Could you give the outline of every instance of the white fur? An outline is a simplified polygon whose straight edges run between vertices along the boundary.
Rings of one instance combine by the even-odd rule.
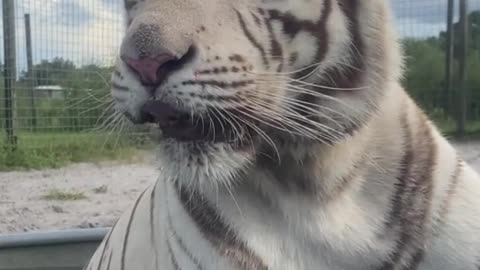
[[[405,149],[401,118],[405,112],[415,140],[422,123],[418,108],[398,83],[402,73],[401,51],[393,26],[389,4],[383,0],[359,0],[359,30],[365,47],[365,68],[368,72],[363,79],[367,87],[354,95],[340,94],[338,99],[322,100],[321,105],[331,109],[321,113],[365,122],[361,129],[331,146],[320,145],[304,146],[288,150],[298,159],[313,152],[316,163],[311,169],[317,186],[322,188],[318,197],[283,190],[268,170],[255,164],[255,147],[237,150],[226,144],[210,145],[198,157],[203,165],[188,166],[192,145],[168,140],[159,142],[158,153],[162,177],[144,195],[134,216],[125,259],[125,270],[174,269],[165,243],[173,236],[168,228],[170,220],[188,248],[205,269],[233,269],[227,258],[219,256],[213,245],[205,238],[181,204],[173,187],[174,180],[201,192],[218,211],[239,237],[270,269],[281,270],[365,270],[378,269],[395,248],[397,232],[385,230],[400,165]],[[173,88],[175,84],[195,77],[195,71],[214,67],[205,60],[218,56],[222,59],[214,65],[230,65],[227,59],[232,54],[246,55],[246,62],[255,69],[245,76],[258,80],[254,87],[225,92],[217,88],[205,87],[205,93],[220,95],[244,94],[250,91],[261,91],[281,97],[294,96],[287,89],[286,80],[273,76],[273,70],[264,70],[260,52],[246,38],[239,25],[234,8],[242,13],[253,36],[263,44],[268,44],[267,33],[247,14],[258,6],[289,12],[300,19],[317,21],[325,0],[292,0],[240,1],[218,0],[206,1],[192,0],[171,1],[152,0],[139,3],[134,18],[163,26],[167,36],[185,32],[199,47],[199,55],[181,71],[171,76],[155,93],[156,97],[179,102],[197,112],[208,104],[202,99],[185,100],[179,92],[196,93],[201,90],[195,87]],[[427,234],[424,257],[418,270],[477,270],[480,260],[480,178],[466,163],[462,168],[445,219],[441,220],[457,159],[455,150],[432,124],[428,124],[436,151],[433,170],[433,186],[430,211],[427,216]],[[347,20],[335,0],[328,24],[329,50],[323,63],[319,64],[316,76],[324,76],[332,66],[338,67],[340,59],[348,63],[352,54],[347,50],[352,40],[347,27]],[[283,75],[309,65],[317,45],[313,36],[302,31],[291,41],[281,31],[281,23],[273,23],[274,32],[285,54],[299,53],[295,66],[284,66]],[[114,76],[114,81],[131,89],[128,93],[113,92],[119,110],[137,114],[141,105],[150,97],[121,62],[116,66],[125,79]],[[131,215],[131,209],[122,216],[112,232],[110,246],[102,244],[93,257],[88,269],[97,269],[101,254],[112,255],[110,269],[120,269],[122,251],[127,225]],[[171,241],[173,251],[181,270],[198,269],[175,241]],[[347,176],[358,162],[362,165],[342,192],[335,193],[341,180]],[[154,235],[149,225],[150,193],[156,190]],[[215,76],[228,81],[238,79],[235,74]],[[193,34],[201,23],[208,30],[197,36]],[[277,100],[271,106],[282,113],[283,103]],[[156,15],[142,17],[142,10],[147,10]],[[184,22],[177,19],[179,14],[186,18]],[[172,38],[172,44],[182,41]],[[227,104],[213,104],[221,108]],[[165,89],[173,90],[169,95]]]

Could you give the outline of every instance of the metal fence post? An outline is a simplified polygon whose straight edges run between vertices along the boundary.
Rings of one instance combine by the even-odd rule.
[[[469,29],[468,24],[468,0],[459,0],[459,7],[460,17],[459,21],[460,31],[460,44],[459,53],[460,51],[459,60],[459,75],[458,90],[460,91],[459,95],[457,127],[457,132],[460,137],[462,137],[465,135],[465,131],[467,114],[467,91],[466,86],[467,72],[468,44]]]
[[[445,83],[443,95],[443,106],[445,117],[452,111],[451,104],[452,104],[450,100],[453,87],[453,77],[454,69],[453,71],[454,55],[454,36],[453,21],[455,8],[454,7],[454,0],[448,0],[447,23],[447,39],[445,59],[446,63],[445,64]]]
[[[14,91],[16,79],[16,48],[15,25],[15,11],[14,0],[3,0],[2,10],[3,10],[4,43],[4,50],[5,62],[4,73],[5,95],[5,126],[7,137],[7,145],[15,147],[17,143],[17,138],[15,134],[15,91]]]
[[[36,104],[35,103],[35,89],[34,89],[36,85],[34,76],[33,63],[32,44],[31,27],[30,14],[25,14],[26,49],[26,50],[28,79],[30,90],[31,115],[32,119],[32,126],[33,130],[36,130],[37,126]]]

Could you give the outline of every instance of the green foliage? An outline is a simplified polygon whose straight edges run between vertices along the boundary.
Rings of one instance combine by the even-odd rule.
[[[404,48],[407,56],[406,61],[406,71],[403,84],[410,93],[421,105],[424,108],[432,112],[436,107],[441,106],[441,95],[444,84],[445,70],[444,57],[444,53],[436,43],[431,40],[426,40],[404,39]]]
[[[475,50],[480,51],[480,11],[475,11],[470,14],[469,18],[470,22],[471,38],[470,46]]]
[[[56,189],[51,189],[44,195],[41,197],[45,200],[64,201],[71,201],[82,200],[88,198],[81,192],[69,192],[63,191]]]
[[[29,78],[33,78],[34,84],[37,85],[54,85],[64,80],[68,75],[70,73],[76,69],[74,63],[68,60],[58,57],[57,57],[49,61],[43,60],[38,64],[34,65],[33,69],[30,74],[29,72],[23,72],[20,80],[32,80]]]
[[[468,16],[469,24],[469,29],[470,33],[469,38],[469,49],[474,51],[476,50],[480,50],[480,11],[474,11]],[[461,36],[460,27],[459,23],[455,23],[453,27],[454,33],[454,54],[457,59],[460,53],[459,49],[461,45],[459,37]],[[439,35],[438,41],[439,41],[442,49],[446,49],[447,32],[443,31]]]
[[[60,168],[71,163],[82,162],[97,162],[105,160],[119,160],[130,161],[134,159],[139,152],[137,151],[143,146],[134,144],[126,137],[117,135],[99,134],[59,133],[21,133],[18,140],[19,144],[15,150],[0,140],[0,171],[8,171],[22,169]]]
[[[438,120],[449,131],[453,127],[452,122],[458,107],[456,98],[461,89],[455,88],[458,84],[458,61],[460,42],[458,38],[460,35],[460,28],[457,22],[454,26],[454,34],[456,38],[454,44],[455,51],[453,64],[455,72],[453,79],[453,83],[454,87],[449,94],[447,101],[446,108],[443,103],[444,96],[443,92],[446,87],[445,72],[445,66],[446,32],[441,32],[438,37],[431,37],[423,39],[404,39],[404,46],[407,57],[406,62],[406,72],[404,80],[404,85],[409,92],[420,105],[429,113],[431,117]],[[467,63],[467,75],[466,90],[468,94],[467,102],[467,106],[469,125],[475,128],[480,128],[474,123],[480,119],[480,11],[476,11],[469,14],[470,30],[470,39]],[[450,123],[447,125],[443,124],[446,122]],[[473,129],[469,131],[476,133]]]
[[[106,125],[113,119],[109,119],[113,111],[108,106],[111,101],[109,94],[110,87],[109,80],[112,71],[112,67],[101,67],[90,65],[79,68],[69,61],[61,58],[56,58],[51,61],[43,61],[34,67],[32,74],[24,71],[15,86],[16,127],[20,130],[47,132],[81,131],[90,130],[102,123]],[[0,128],[4,128],[4,96],[3,81],[0,87]],[[36,86],[51,86],[60,87],[64,90],[55,91],[56,96],[50,97],[46,95],[49,91],[32,89]]]

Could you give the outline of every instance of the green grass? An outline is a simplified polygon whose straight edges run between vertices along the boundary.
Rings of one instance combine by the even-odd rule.
[[[442,133],[447,137],[451,139],[460,140],[480,140],[480,121],[471,121],[467,122],[465,130],[465,134],[463,138],[459,138],[456,129],[457,129],[456,122],[452,119],[434,119],[435,123]]]
[[[97,162],[109,160],[123,160],[128,161],[134,159],[139,152],[139,147],[126,138],[115,135],[101,134],[57,133],[22,133],[18,135],[18,146],[14,149],[6,144],[4,138],[0,139],[0,171],[5,171],[50,168],[58,168],[72,163],[85,162]]]
[[[151,146],[143,135],[124,136],[110,135],[102,133],[24,133],[18,134],[18,144],[16,149],[12,149],[5,142],[5,137],[0,137],[0,171],[24,170],[50,168],[59,168],[73,163],[84,162],[98,162],[110,160],[125,161],[131,161],[138,157],[141,149],[147,146]],[[454,120],[434,116],[432,118],[444,135],[451,139],[459,140],[461,138],[456,137],[456,124]],[[480,139],[480,121],[472,121],[467,123],[466,132],[464,139]],[[106,192],[103,188],[99,186],[98,193]]]
[[[50,189],[46,194],[42,196],[42,199],[46,200],[57,201],[71,201],[82,200],[88,198],[81,192],[67,192],[56,189]]]

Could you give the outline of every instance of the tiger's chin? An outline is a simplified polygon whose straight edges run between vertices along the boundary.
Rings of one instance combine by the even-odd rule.
[[[159,164],[160,163],[162,178],[173,181],[190,188],[201,189],[210,186],[226,185],[229,186],[235,183],[241,173],[250,166],[255,155],[253,146],[245,144],[241,146],[225,142],[220,143],[212,142],[186,141],[181,141],[171,138],[163,138],[158,141],[158,145],[156,153]]]
[[[162,169],[162,177],[176,181],[188,186],[199,187],[211,184],[217,185],[222,184],[230,185],[237,177],[239,173],[247,167],[254,154],[253,148],[254,140],[247,126],[237,125],[224,114],[218,115],[221,110],[209,110],[193,113],[189,110],[181,106],[161,100],[152,100],[145,103],[141,109],[141,123],[155,127],[157,136],[155,140],[158,145],[157,155]],[[234,115],[231,111],[228,115]]]

